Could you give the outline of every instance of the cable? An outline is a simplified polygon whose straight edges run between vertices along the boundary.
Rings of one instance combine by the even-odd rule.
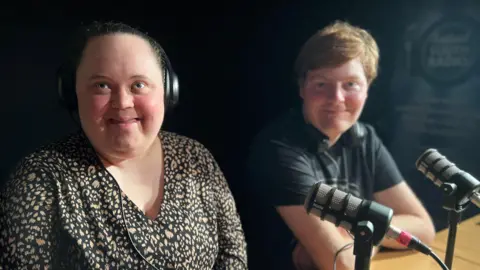
[[[101,166],[113,180],[114,183],[117,188],[117,191],[119,195],[119,199],[120,203],[122,219],[130,242],[134,249],[137,253],[149,266],[155,270],[160,270],[154,264],[149,261],[135,245],[134,241],[129,229],[128,222],[125,216],[125,211],[123,206],[124,202],[122,194],[122,190],[120,186],[113,175],[106,168],[97,155],[97,161]],[[161,269],[170,270],[174,270],[174,268],[163,268]]]
[[[440,265],[443,270],[449,270],[449,269],[441,260],[436,254],[432,251],[429,255]]]
[[[108,173],[113,180],[114,183],[117,188],[117,191],[119,195],[119,199],[121,208],[121,212],[124,225],[127,232],[128,237],[133,247],[137,253],[149,266],[155,270],[160,270],[146,258],[144,256],[141,252],[135,245],[133,238],[130,232],[127,220],[125,216],[124,205],[123,207],[124,199],[123,201],[122,191],[120,186],[113,176],[106,168],[100,160],[98,160],[99,164],[101,164],[102,168]]]
[[[123,198],[121,189],[117,182],[115,181],[117,184],[118,188],[118,192],[120,196],[120,201],[122,216],[123,222],[124,220],[125,228],[126,230],[130,241],[135,250],[140,256],[144,261],[154,269],[156,270],[160,270],[147,259],[144,256],[140,251],[135,245],[133,239],[129,230],[127,221],[125,217],[125,214],[123,204]]]
[[[338,164],[334,158],[326,151],[325,150],[324,154],[334,165],[336,169],[336,178],[337,180],[340,176],[340,168]]]
[[[334,256],[333,266],[333,270],[336,270],[336,261],[339,254],[343,251],[348,249],[352,247],[354,243],[353,242],[345,245],[336,252]],[[432,251],[429,255],[439,264],[442,269],[443,270],[450,270],[441,260],[436,254]]]
[[[352,247],[354,243],[352,242],[350,243],[349,243],[345,245],[336,252],[334,256],[333,265],[333,270],[336,270],[336,261],[339,254],[343,251],[348,249]]]

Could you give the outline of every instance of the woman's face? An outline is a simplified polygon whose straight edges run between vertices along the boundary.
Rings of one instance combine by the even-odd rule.
[[[78,99],[79,114],[82,128],[96,149],[101,155],[120,160],[132,158],[145,152],[155,140],[162,125],[164,117],[164,93],[162,69],[150,44],[142,38],[131,34],[111,34],[93,38],[89,41],[85,49],[76,74],[76,91]]]

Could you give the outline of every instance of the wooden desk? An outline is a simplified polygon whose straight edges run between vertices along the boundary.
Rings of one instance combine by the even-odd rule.
[[[371,263],[371,270],[440,270],[442,269],[438,263],[431,257],[415,251],[406,250],[408,251],[393,251],[381,252],[375,256]],[[458,257],[454,258],[452,270],[471,270],[480,269],[480,266],[470,261]],[[438,257],[443,261],[445,254],[443,251],[438,250],[434,250]]]
[[[460,258],[473,262],[479,265],[477,269],[480,269],[480,215],[476,215],[476,216],[460,222],[457,228],[457,232],[456,237],[454,253],[453,265],[454,267],[459,257]],[[446,251],[447,244],[448,238],[448,228],[437,233],[434,243],[429,246],[438,250]],[[441,257],[442,261],[444,260],[444,257]]]
[[[455,250],[452,270],[480,270],[480,214],[474,217],[463,221],[458,225],[455,246]],[[371,266],[371,270],[403,270],[407,269],[432,270],[439,270],[441,268],[432,257],[413,251],[389,251],[377,254],[372,261]],[[446,248],[448,237],[448,228],[437,233],[435,240],[430,246],[441,260],[444,261]]]

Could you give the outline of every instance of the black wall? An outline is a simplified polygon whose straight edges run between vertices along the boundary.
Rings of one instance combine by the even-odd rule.
[[[55,70],[61,62],[61,52],[69,32],[79,22],[94,19],[110,19],[123,21],[146,30],[163,45],[180,79],[181,90],[180,105],[167,120],[165,128],[197,139],[211,150],[223,169],[235,194],[242,188],[242,167],[250,140],[260,128],[284,110],[298,103],[298,98],[292,76],[293,62],[300,47],[307,38],[317,30],[336,19],[345,19],[370,30],[379,44],[381,51],[380,76],[372,87],[362,119],[376,126],[381,137],[388,146],[393,135],[387,123],[392,120],[392,107],[396,101],[390,99],[390,88],[397,55],[406,25],[405,8],[426,7],[431,1],[416,6],[403,1],[340,1],[239,1],[221,5],[216,5],[205,2],[160,2],[158,7],[139,2],[124,7],[118,4],[100,6],[89,3],[71,3],[67,6],[53,8],[37,1],[15,8],[3,8],[4,22],[1,26],[2,39],[0,47],[0,81],[2,85],[2,102],[0,109],[3,121],[0,134],[0,174],[3,180],[12,167],[20,158],[40,145],[60,138],[75,128],[67,113],[58,106],[55,85]],[[428,194],[416,189],[422,200],[428,201]],[[239,208],[243,201],[239,198]]]

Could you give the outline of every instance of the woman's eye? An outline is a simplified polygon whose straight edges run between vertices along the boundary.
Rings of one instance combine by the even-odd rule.
[[[94,92],[98,94],[106,94],[110,93],[110,86],[106,83],[95,83],[94,86]]]
[[[136,83],[134,85],[135,88],[141,89],[145,87],[145,84],[140,82]]]

